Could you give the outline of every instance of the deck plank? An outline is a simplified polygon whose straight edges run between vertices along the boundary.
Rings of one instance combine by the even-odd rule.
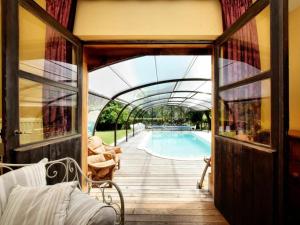
[[[115,173],[114,180],[120,187],[124,195],[125,203],[126,225],[199,225],[229,225],[214,205],[212,196],[207,190],[207,183],[205,180],[205,185],[206,189],[200,190],[196,188],[197,183],[205,164],[201,161],[194,161],[172,160],[159,158],[151,155],[142,150],[138,150],[137,147],[144,134],[143,133],[130,139],[127,143],[120,144],[124,151],[121,157],[121,169]]]

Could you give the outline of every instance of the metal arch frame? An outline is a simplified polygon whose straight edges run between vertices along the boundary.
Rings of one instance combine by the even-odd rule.
[[[126,108],[131,105],[135,102],[137,102],[137,101],[152,97],[166,94],[181,93],[193,93],[193,95],[189,97],[174,97],[170,96],[169,98],[185,98],[185,100],[190,99],[192,99],[200,102],[204,102],[211,103],[210,101],[196,99],[192,98],[197,94],[204,94],[211,95],[211,93],[202,92],[196,91],[170,91],[166,92],[163,92],[155,94],[149,95],[146,96],[135,100],[127,103],[121,110],[120,112],[121,114],[124,110],[124,108]],[[118,117],[116,118],[119,118],[119,114]],[[104,107],[105,109],[105,106]]]
[[[139,110],[136,114],[136,117],[139,112],[144,110],[145,111],[149,109],[150,108],[161,106],[175,106],[177,105],[169,104],[167,102],[167,104],[163,102],[159,102],[161,103],[154,103],[150,105],[144,107],[140,109]],[[185,105],[178,105],[178,107],[189,108],[189,109],[193,109],[192,107]],[[128,121],[131,115],[130,115],[127,120]],[[136,107],[135,109],[137,109]],[[195,108],[194,110],[196,110]]]
[[[145,104],[147,104],[158,101],[165,100],[169,100],[165,103],[168,103],[168,101],[173,98],[176,99],[182,99],[186,100],[189,99],[193,99],[191,96],[187,98],[188,97],[175,97],[169,96],[171,97],[159,99],[146,102],[140,104],[134,107],[132,110],[133,111],[136,109],[134,108],[139,108],[141,106]],[[125,105],[118,114],[115,122],[114,137],[114,141],[115,147],[117,144],[117,129],[118,121],[121,115],[126,108],[132,104],[133,103],[129,103]],[[208,107],[199,103],[198,105],[199,105],[208,109],[209,109]],[[200,102],[206,101],[202,100],[194,99]],[[127,129],[128,124],[126,121],[126,131]],[[128,118],[129,119],[131,114],[131,112]],[[180,102],[178,103],[182,103],[184,102]],[[99,117],[101,115],[100,113]]]
[[[153,82],[146,84],[134,87],[118,93],[119,94],[114,95],[111,99],[113,100],[122,95],[135,90],[143,88],[150,86],[154,86],[160,84],[169,83],[185,81],[211,81],[211,79],[203,78],[182,78],[180,79],[174,79],[164,80],[157,82]]]
[[[162,103],[160,104],[158,104],[152,105],[148,107],[142,108],[141,111],[146,112],[150,109],[153,109],[154,107],[169,106],[167,107],[177,106],[175,105],[166,105]],[[179,108],[183,108],[192,109],[191,107],[185,106],[178,106]],[[139,115],[141,114],[139,114],[140,110],[135,116],[133,121],[135,121],[135,118]]]
[[[154,102],[165,100],[169,100],[165,102],[168,103],[170,99],[171,101],[172,97],[170,98],[164,98],[150,101],[143,103],[140,104],[134,107],[135,108],[140,107],[140,106]],[[208,111],[209,109],[207,106],[203,105],[202,105],[199,103],[198,105],[202,106],[206,108],[207,108]],[[176,98],[185,99],[185,97],[174,97],[174,99]],[[174,101],[172,102],[177,102],[182,103],[182,101]]]
[[[211,93],[196,91],[168,91],[166,92],[162,92],[154,94],[148,95],[144,97],[140,98],[130,102],[130,104],[134,103],[134,102],[142,100],[148,98],[160,95],[166,94],[181,93],[192,93],[193,95],[189,97],[183,97],[186,98],[190,98],[196,95],[197,94],[204,94],[211,95]]]
[[[149,106],[145,106],[144,108],[142,108],[136,113],[135,118],[141,111],[145,111],[144,112],[152,108],[162,106],[175,106],[177,105],[173,105],[162,103],[155,103]],[[178,107],[192,109],[194,108],[184,105],[186,106],[179,106],[178,104]]]
[[[150,109],[153,109],[155,107],[164,106],[168,106],[170,107],[174,105],[167,105],[164,103],[158,103],[160,104],[155,104],[141,109],[137,112],[135,116],[134,115],[133,124],[134,124],[135,120],[138,115],[140,116],[141,113],[146,112]],[[128,141],[128,137],[127,128],[126,131],[126,141]],[[187,106],[179,106],[180,108],[184,107],[185,108],[191,108]],[[133,127],[133,136],[135,135],[134,130],[134,125]],[[127,121],[128,121],[130,117],[129,117]]]
[[[149,101],[145,103],[140,104],[134,107],[130,113],[126,121],[126,127],[128,127],[128,122],[130,118],[130,117],[135,110],[139,108],[143,105],[148,104],[152,102],[155,102],[163,100],[171,99],[173,98],[162,98],[164,99],[152,100],[154,101]],[[116,137],[117,123],[120,115],[124,110],[124,109],[128,106],[124,107],[123,108],[120,112],[115,123],[115,145],[116,143]],[[152,104],[151,105],[155,106],[153,105],[159,104],[163,104],[167,105],[168,102],[161,102]],[[210,109],[206,106],[199,104],[200,105],[203,107],[207,108],[208,111]],[[185,97],[177,97],[175,98],[180,98],[185,99]],[[145,107],[147,107],[146,105]],[[190,108],[192,108],[191,106]]]
[[[163,103],[159,103],[157,104],[153,104],[149,106],[147,106],[139,110],[148,110],[150,108],[162,106],[177,106],[177,105],[167,104]],[[178,105],[179,106],[178,107],[191,109],[196,111],[198,110],[194,109],[193,108],[186,105]],[[207,110],[202,110],[205,111]]]
[[[173,87],[176,87],[178,82],[193,81],[212,81],[211,79],[203,78],[183,78],[179,79],[173,79],[165,80],[157,82],[153,82],[146,84],[133,87],[124,91],[120,92],[112,97],[104,106],[102,110],[100,112],[97,119],[95,124],[97,124],[99,122],[101,115],[108,104],[109,104],[113,101],[118,97],[122,95],[130,92],[136,90],[147,87],[167,83],[175,83],[177,84]],[[96,125],[94,127],[93,134],[94,136],[96,129]],[[205,92],[202,94],[210,94],[211,96],[211,93],[205,93]]]

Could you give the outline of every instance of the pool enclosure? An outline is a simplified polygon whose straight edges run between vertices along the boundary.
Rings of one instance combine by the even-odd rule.
[[[89,135],[95,134],[96,125],[99,120],[101,113],[110,102],[115,101],[121,103],[123,107],[118,113],[115,123],[115,130],[114,141],[116,145],[116,133],[118,120],[125,110],[129,110],[129,114],[126,120],[126,125],[132,117],[135,124],[135,118],[156,107],[165,106],[171,106],[182,107],[197,111],[207,111],[211,109],[212,94],[211,93],[212,84],[211,80],[212,74],[212,57],[209,55],[165,55],[161,56],[143,56],[127,60],[91,71],[89,75]],[[126,141],[128,136],[126,128]]]

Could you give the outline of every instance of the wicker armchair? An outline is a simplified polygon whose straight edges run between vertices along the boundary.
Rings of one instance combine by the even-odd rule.
[[[88,156],[88,176],[90,179],[98,181],[103,180],[112,180],[115,169],[116,164],[114,160],[112,158],[111,154],[100,154],[96,155]]]
[[[88,143],[88,155],[90,155],[107,154],[105,155],[111,154],[112,159],[115,161],[118,170],[119,168],[120,170],[120,155],[121,157],[122,149],[118,146],[111,146],[104,144],[101,138],[97,136],[93,136],[89,138]]]

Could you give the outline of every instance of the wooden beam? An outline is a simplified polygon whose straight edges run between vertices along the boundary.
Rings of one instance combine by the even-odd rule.
[[[210,55],[212,52],[212,45],[207,45],[190,44],[178,45],[173,44],[171,45],[166,44],[164,45],[151,44],[125,45],[109,44],[103,45],[84,45],[85,48],[89,72],[106,66],[120,62],[126,60],[141,56],[152,55]]]
[[[289,80],[288,78],[289,70],[288,38],[288,1],[284,0],[273,0],[270,5],[271,7],[271,66],[272,70],[271,89],[272,96],[271,101],[271,110],[272,114],[271,121],[271,146],[279,151],[276,158],[274,171],[275,175],[275,181],[274,185],[275,189],[275,198],[274,213],[277,224],[287,224],[287,206],[286,208],[288,192],[287,194],[288,162],[288,151],[289,147],[288,138],[289,116]]]
[[[88,154],[87,150],[88,140],[88,74],[86,56],[84,52],[83,53],[82,76],[82,108],[81,123],[82,128],[81,155],[81,165],[83,172],[83,173],[87,175],[88,170],[87,159]],[[83,183],[83,187],[86,188],[86,184]]]

